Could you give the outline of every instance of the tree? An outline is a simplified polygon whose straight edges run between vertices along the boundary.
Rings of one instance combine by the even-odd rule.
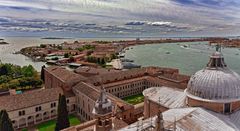
[[[14,129],[12,125],[12,123],[10,119],[6,110],[1,110],[0,115],[0,131],[14,131]]]
[[[60,44],[59,46],[58,44],[57,49],[62,50],[63,48]]]
[[[26,77],[31,77],[37,74],[36,73],[36,72],[32,65],[27,65],[29,66],[23,66],[22,71],[23,75]]]
[[[44,71],[45,65],[43,65],[41,71],[41,78],[43,82],[45,81],[44,76]]]
[[[111,61],[113,59],[117,59],[117,55],[115,54],[111,54],[110,57]]]
[[[67,53],[65,53],[64,56],[64,58],[69,58],[69,54]]]
[[[70,126],[70,122],[69,121],[67,108],[66,97],[63,95],[59,94],[58,108],[57,119],[55,130],[55,131],[59,131],[66,128]]]
[[[40,44],[40,48],[46,48],[46,45],[42,44]]]
[[[101,59],[99,58],[97,58],[97,63],[100,64],[101,64]]]
[[[105,65],[106,63],[104,58],[102,58],[101,61],[101,65]]]
[[[12,70],[11,72],[11,64],[4,64],[0,65],[0,75],[6,75],[11,74]]]
[[[55,57],[51,58],[51,60],[59,60],[59,58],[58,57]]]

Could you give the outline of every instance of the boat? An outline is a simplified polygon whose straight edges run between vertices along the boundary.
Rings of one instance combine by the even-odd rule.
[[[126,69],[139,68],[141,68],[141,65],[134,64],[130,62],[122,62],[123,68]]]
[[[134,60],[126,59],[119,59],[123,62],[134,62]]]
[[[120,58],[124,58],[125,56],[125,54],[119,54],[118,57]]]
[[[234,54],[237,55],[239,55],[239,53]]]
[[[6,42],[5,43],[4,39],[1,39],[0,37],[0,45],[1,45],[10,44]]]
[[[68,63],[67,65],[71,68],[77,68],[81,66],[82,66],[82,64],[74,63]]]
[[[184,48],[188,48],[188,45],[183,45]]]
[[[46,63],[46,64],[51,65],[57,65],[57,61],[53,60],[48,60]]]
[[[164,54],[170,54],[170,52],[168,51]]]
[[[179,47],[183,48],[188,49],[189,46],[187,45],[182,45]]]
[[[0,45],[5,45],[10,43],[5,42],[2,38],[0,41]]]

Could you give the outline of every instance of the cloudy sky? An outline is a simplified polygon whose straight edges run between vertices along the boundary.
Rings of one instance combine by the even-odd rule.
[[[168,36],[223,36],[240,35],[240,0],[0,0],[0,36],[57,36],[78,37],[87,36],[85,37],[118,36],[151,36],[155,37]]]

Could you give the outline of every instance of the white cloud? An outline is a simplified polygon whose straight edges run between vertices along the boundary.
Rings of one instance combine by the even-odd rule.
[[[213,2],[219,2],[219,6],[209,4],[205,3],[200,0],[192,0],[193,4],[184,5],[174,0],[40,0],[0,0],[0,17],[13,18],[19,18],[27,20],[36,19],[42,19],[46,21],[56,20],[56,24],[62,26],[63,22],[66,26],[70,23],[83,24],[90,23],[97,24],[100,29],[101,25],[105,33],[109,24],[111,27],[121,33],[120,28],[112,27],[115,26],[119,27],[125,25],[141,25],[137,27],[133,26],[131,29],[126,29],[122,32],[131,32],[135,31],[149,33],[159,30],[162,30],[166,28],[166,32],[173,31],[176,29],[167,29],[168,28],[176,28],[182,31],[199,31],[203,30],[207,31],[217,29],[212,25],[218,25],[223,32],[226,25],[229,32],[230,31],[236,32],[237,27],[240,22],[240,2],[236,0],[223,1],[209,0]],[[29,10],[25,10],[10,8],[8,7],[20,7],[29,8]],[[97,29],[85,29],[93,31]],[[158,27],[148,27],[151,26],[160,26]],[[232,6],[231,3],[237,3]],[[228,26],[230,22],[232,26]],[[31,22],[35,24],[38,22]],[[147,25],[143,25],[144,22]]]
[[[159,21],[157,22],[150,22],[146,23],[149,25],[156,26],[168,25],[172,25],[172,22]]]

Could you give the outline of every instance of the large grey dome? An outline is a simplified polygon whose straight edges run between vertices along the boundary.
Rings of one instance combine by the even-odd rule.
[[[197,72],[191,77],[189,82],[187,91],[191,94],[205,99],[233,99],[240,98],[240,78],[238,74],[229,69],[224,69],[214,70],[208,69],[204,69]]]
[[[195,98],[199,97],[203,99],[214,100],[233,100],[240,99],[240,76],[235,72],[228,68],[224,61],[223,55],[219,52],[215,52],[210,58],[210,60],[208,64],[207,63],[207,67],[197,72],[191,77],[186,91],[187,91],[188,96],[197,97]]]

